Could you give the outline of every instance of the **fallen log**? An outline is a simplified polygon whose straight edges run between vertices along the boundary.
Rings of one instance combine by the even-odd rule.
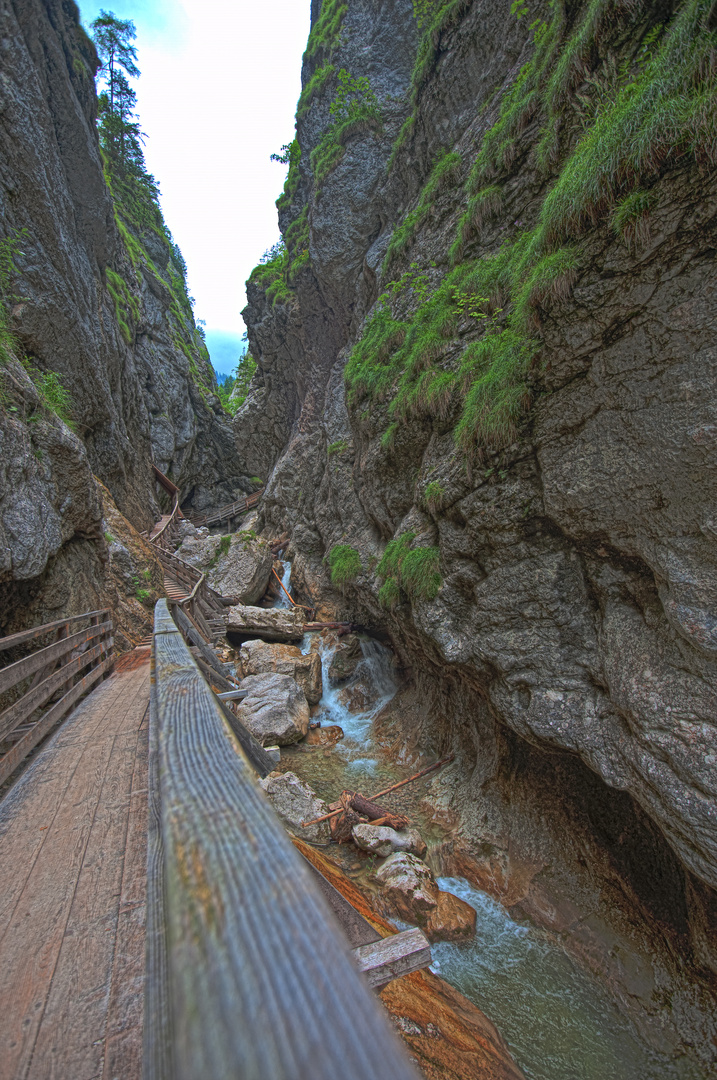
[[[258,638],[266,641],[287,643],[299,641],[303,635],[305,614],[300,608],[284,609],[271,609],[240,605],[236,605],[229,608],[225,615],[227,632]]]
[[[406,828],[410,823],[409,818],[404,815],[394,813],[380,806],[356,791],[351,800],[351,806],[357,813],[371,821],[382,819],[382,823],[394,829],[400,830]]]
[[[308,622],[303,625],[306,632],[317,631],[324,629],[333,629],[338,630],[342,633],[351,633],[354,629],[353,624],[349,623],[333,622]]]
[[[453,760],[455,755],[451,754],[445,758],[421,770],[412,776],[389,787],[370,797],[370,799],[374,800],[400,788],[414,781],[427,775]],[[307,827],[325,820],[329,820],[339,815],[343,812],[342,808],[334,809],[329,813],[311,821],[301,823],[302,827]]]

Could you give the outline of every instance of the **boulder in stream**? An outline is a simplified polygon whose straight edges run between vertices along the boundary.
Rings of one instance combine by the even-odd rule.
[[[241,532],[225,536],[200,534],[206,530],[191,529],[185,529],[182,543],[175,554],[206,574],[209,585],[222,596],[235,599],[239,604],[253,604],[264,595],[271,573],[273,557],[267,541]]]
[[[341,640],[331,660],[328,671],[329,682],[333,685],[337,685],[346,681],[354,675],[357,666],[363,658],[363,654],[360,640],[355,634],[348,634]]]
[[[389,827],[369,823],[355,825],[351,834],[356,845],[363,850],[382,857],[386,857],[396,852],[407,852],[420,858],[426,853],[427,847],[420,834],[416,829],[407,829],[399,831]]]
[[[222,596],[235,598],[241,604],[255,604],[264,594],[271,575],[273,557],[267,541],[241,532],[231,535],[228,550],[220,552],[215,566],[209,570],[208,577],[209,584]]]
[[[440,941],[462,942],[471,940],[475,937],[476,929],[476,913],[475,909],[455,895],[439,890],[437,904],[428,915],[427,919],[422,928],[431,942]]]
[[[301,828],[301,822],[312,820],[329,812],[325,803],[318,797],[314,791],[293,772],[287,772],[282,774],[272,773],[258,782],[271,801],[277,814],[288,827],[303,839],[315,843],[328,843],[330,839],[329,823],[325,821],[305,829]]]
[[[400,917],[414,924],[423,925],[431,911],[437,906],[439,889],[428,866],[414,855],[404,852],[398,852],[389,856],[376,874],[376,881],[383,886],[385,896]]]
[[[290,745],[297,742],[306,735],[309,727],[309,707],[304,692],[290,676],[274,673],[266,673],[246,677],[240,687],[248,692],[248,696],[239,704],[238,715],[240,720],[262,745]]]
[[[476,935],[476,912],[470,905],[452,894],[440,890],[428,866],[414,855],[402,851],[390,856],[376,874],[376,879],[384,888],[384,895],[399,917],[422,928],[431,941],[467,941]]]
[[[321,659],[316,651],[303,655],[297,646],[275,643],[270,643],[260,640],[251,640],[242,644],[239,654],[239,662],[244,676],[273,672],[291,676],[303,690],[310,705],[316,705],[322,696],[322,682]]]

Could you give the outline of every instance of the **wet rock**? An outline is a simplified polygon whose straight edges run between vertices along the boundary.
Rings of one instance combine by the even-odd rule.
[[[304,655],[297,646],[253,640],[243,643],[239,653],[239,661],[244,676],[261,674],[267,672],[275,672],[289,676],[294,679],[304,692],[310,705],[317,705],[322,693],[322,682],[321,661],[318,653],[312,652]]]
[[[280,774],[272,773],[258,782],[271,801],[277,813],[285,824],[304,839],[316,843],[328,843],[330,839],[328,822],[322,822],[305,829],[301,827],[301,821],[308,821],[328,813],[328,808],[312,789],[293,772]]]
[[[309,726],[309,707],[303,692],[293,679],[286,675],[270,673],[246,677],[242,682],[242,689],[248,690],[248,695],[239,705],[238,713],[242,722],[263,745],[290,745],[305,737]]]
[[[476,930],[476,910],[464,901],[448,892],[439,891],[437,906],[432,909],[423,925],[424,930],[430,941],[444,941],[459,942],[471,940],[475,936]]]
[[[351,634],[343,638],[336,650],[329,666],[328,673],[330,684],[336,685],[346,681],[354,675],[357,666],[363,658],[360,639],[355,635]]]
[[[370,823],[353,826],[352,834],[354,841],[359,848],[370,853],[374,853],[382,857],[387,857],[396,852],[407,852],[420,858],[425,855],[427,849],[425,843],[417,830],[413,829],[407,829],[399,832],[387,826],[379,826]]]
[[[376,873],[376,881],[383,886],[385,897],[400,917],[414,924],[423,925],[430,913],[438,904],[439,889],[428,866],[414,855],[404,852],[398,852],[389,856],[386,861]]]
[[[326,725],[328,726],[313,729],[308,732],[305,742],[309,745],[330,747],[334,745],[344,737],[344,730],[338,725]]]
[[[343,687],[338,694],[338,699],[347,711],[353,714],[364,712],[375,706],[379,698],[379,694],[374,686],[367,682],[360,681],[348,686]]]

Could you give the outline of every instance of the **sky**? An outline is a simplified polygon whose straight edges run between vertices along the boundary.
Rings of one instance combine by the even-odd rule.
[[[147,136],[145,155],[147,166],[159,183],[164,217],[187,262],[189,291],[196,301],[195,317],[206,322],[207,342],[215,369],[226,374],[235,366],[245,329],[240,313],[246,301],[244,282],[266,249],[279,239],[275,201],[282,189],[287,167],[269,159],[293,138],[295,106],[300,92],[301,59],[309,32],[310,0],[184,0],[79,0],[82,20],[87,30],[102,7],[136,23],[138,63],[142,76],[135,82],[140,126]]]

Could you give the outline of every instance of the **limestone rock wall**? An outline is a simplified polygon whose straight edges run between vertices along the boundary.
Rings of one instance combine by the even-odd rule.
[[[262,513],[266,530],[292,532],[293,583],[325,606],[389,630],[407,666],[444,686],[442,717],[421,723],[423,745],[462,747],[464,773],[445,803],[474,844],[509,846],[511,810],[495,787],[520,747],[577,758],[611,790],[627,794],[667,842],[690,883],[710,897],[717,886],[717,671],[714,624],[717,546],[713,517],[717,484],[715,445],[715,183],[710,167],[689,154],[674,155],[651,173],[649,226],[633,239],[613,229],[607,204],[580,225],[579,257],[568,286],[544,297],[533,317],[542,347],[527,376],[524,407],[512,435],[462,454],[453,432],[461,403],[402,416],[388,411],[394,389],[375,399],[346,395],[346,360],[390,283],[422,274],[433,290],[450,270],[449,251],[468,201],[464,185],[481,144],[532,51],[531,20],[548,17],[548,5],[528,4],[529,17],[517,19],[492,0],[442,5],[449,14],[433,35],[419,85],[409,85],[417,40],[410,3],[351,0],[335,49],[304,58],[304,87],[324,62],[370,76],[383,112],[383,131],[357,130],[346,139],[344,156],[320,185],[308,162],[327,127],[335,82],[326,81],[298,122],[301,179],[281,217],[285,237],[307,204],[309,260],[287,278],[289,294],[256,284],[247,313],[251,346],[260,366],[259,384],[244,406],[242,424],[265,461],[276,461]],[[468,255],[478,261],[537,220],[556,173],[538,165],[542,120],[531,107],[515,130],[498,171],[501,207],[468,237]],[[411,530],[418,546],[438,548],[441,585],[434,599],[401,598],[392,611],[379,604],[376,565],[390,540]],[[573,90],[586,95],[636,55],[660,12],[623,4],[629,22],[608,21],[577,64]],[[419,203],[426,180],[443,150],[458,155],[450,181],[437,190],[408,247],[381,270],[391,236]],[[325,557],[337,543],[358,549],[364,572],[326,604],[331,589]],[[453,372],[474,332],[464,326],[442,353]],[[560,130],[564,156],[576,145],[583,128],[567,119]],[[411,114],[410,133],[387,171],[394,134]],[[410,320],[419,303],[405,288],[398,317]],[[587,7],[566,6],[565,41]],[[263,428],[267,392],[280,419],[272,431]],[[678,17],[686,6],[676,2],[663,16]],[[435,480],[441,493],[430,500],[425,491]]]
[[[70,397],[70,409],[78,438],[49,419],[41,406],[42,425],[29,429],[17,424],[18,401],[9,360],[1,359],[0,421],[3,431],[1,518],[3,530],[2,581],[51,585],[41,574],[66,546],[82,539],[84,555],[75,559],[94,579],[104,566],[93,473],[107,486],[121,513],[142,531],[160,516],[150,463],[172,476],[191,505],[201,508],[226,502],[251,486],[243,475],[234,447],[229,419],[220,407],[213,375],[186,300],[182,308],[171,290],[166,245],[144,235],[141,259],[121,234],[104,177],[96,129],[95,48],[79,24],[79,12],[72,0],[9,0],[0,6],[3,49],[0,65],[0,240],[16,237],[15,270],[3,265],[3,303],[13,341],[9,348],[42,373],[57,372]],[[112,273],[124,282],[124,300],[119,305],[111,290]],[[55,442],[43,450],[38,441],[40,431]],[[57,607],[48,591],[45,608]]]

